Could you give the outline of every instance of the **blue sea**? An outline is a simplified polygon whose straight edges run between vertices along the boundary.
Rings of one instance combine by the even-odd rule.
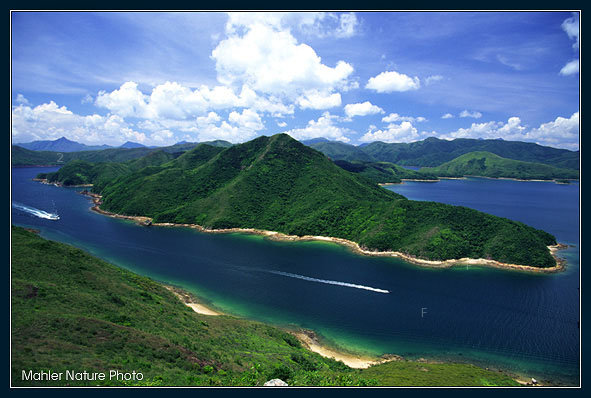
[[[141,227],[129,221],[110,218],[89,211],[91,202],[75,188],[62,188],[31,181],[37,173],[55,170],[50,168],[12,168],[12,224],[39,229],[43,237],[77,246],[114,264],[160,281],[178,285],[196,294],[207,304],[228,313],[287,327],[301,327],[316,331],[328,345],[356,352],[377,355],[392,353],[411,358],[425,358],[466,362],[562,384],[579,385],[579,185],[483,179],[445,180],[435,183],[407,182],[387,188],[415,200],[427,200],[465,206],[523,222],[554,234],[559,242],[572,245],[559,253],[568,263],[566,271],[548,275],[466,266],[443,269],[420,268],[397,259],[362,257],[336,244],[321,242],[272,242],[260,236],[241,234],[205,234],[187,228]]]

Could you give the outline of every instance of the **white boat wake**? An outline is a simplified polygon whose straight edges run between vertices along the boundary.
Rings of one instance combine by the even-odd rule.
[[[40,218],[51,220],[58,220],[60,219],[59,215],[55,213],[51,213],[31,207],[19,203],[13,202],[12,203],[12,207],[33,215]]]
[[[391,293],[387,290],[381,289],[367,286],[338,281],[319,279],[305,276],[301,275],[278,271],[271,270],[267,272],[279,275],[308,281],[328,284],[341,286],[360,289],[367,290],[380,293]]]

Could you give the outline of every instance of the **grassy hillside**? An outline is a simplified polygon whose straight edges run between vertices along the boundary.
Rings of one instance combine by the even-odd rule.
[[[579,170],[579,152],[543,146],[537,144],[515,141],[466,139],[443,140],[431,137],[424,140],[410,143],[393,143],[375,142],[357,147],[349,145],[346,152],[340,149],[344,144],[337,142],[324,142],[320,144],[310,144],[316,149],[321,151],[334,159],[351,161],[355,160],[366,161],[381,161],[394,163],[400,165],[434,167],[454,159],[466,153],[477,151],[486,151],[508,159],[547,164],[555,167]],[[357,155],[360,151],[365,155]]]
[[[553,236],[520,223],[482,213],[471,209],[430,202],[410,201],[365,179],[339,168],[321,153],[303,145],[284,134],[260,138],[225,149],[211,157],[201,154],[206,146],[199,147],[181,157],[163,165],[144,169],[118,179],[100,191],[103,196],[102,209],[121,214],[148,216],[157,222],[192,223],[211,228],[254,228],[277,231],[295,235],[318,235],[338,237],[354,241],[371,250],[393,250],[428,259],[441,260],[466,257],[495,259],[504,262],[544,267],[556,264],[546,246],[556,242]],[[195,156],[199,161],[187,164],[182,161],[184,157]]]
[[[578,179],[579,175],[578,171],[569,169],[563,169],[539,163],[524,162],[510,159],[506,159],[489,152],[471,152],[434,168],[421,168],[421,172],[431,173],[441,177],[459,177],[467,175],[500,178],[539,179],[545,180],[560,179]]]
[[[350,162],[343,160],[335,160],[334,163],[338,166],[348,171],[364,177],[375,183],[400,183],[404,179],[435,180],[439,180],[434,174],[424,173],[408,169],[388,162],[359,162],[361,161]]]
[[[504,374],[462,364],[429,364],[401,361],[375,366],[366,370],[353,370],[339,362],[321,357],[304,349],[292,335],[274,327],[252,321],[226,316],[215,317],[197,314],[178,300],[172,293],[154,281],[109,264],[71,246],[45,240],[33,233],[13,225],[11,247],[11,368],[12,386],[87,385],[217,386],[226,385],[260,385],[273,378],[280,378],[293,385],[518,385]],[[69,370],[107,373],[111,370],[142,372],[144,380],[125,382],[109,379],[96,382],[74,381],[48,382],[22,381],[22,370],[63,372]]]

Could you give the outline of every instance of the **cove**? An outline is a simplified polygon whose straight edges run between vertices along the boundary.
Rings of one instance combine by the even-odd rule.
[[[479,179],[447,180],[436,183],[409,183],[388,187],[412,199],[437,201],[467,206],[524,222],[555,234],[559,242],[574,245],[559,254],[568,260],[567,271],[549,275],[533,274],[471,266],[446,269],[421,268],[396,259],[363,257],[352,253],[346,248],[328,242],[274,242],[255,235],[235,234],[205,234],[188,228],[140,227],[131,222],[103,216],[89,211],[90,201],[72,188],[60,188],[31,181],[36,174],[49,168],[13,168],[12,173],[12,201],[47,213],[60,215],[58,220],[39,217],[18,207],[11,208],[13,224],[39,229],[44,237],[74,245],[124,268],[189,290],[224,312],[279,325],[313,329],[334,345],[375,355],[394,353],[407,357],[465,361],[488,367],[497,367],[540,379],[574,385],[579,380],[579,263],[578,184],[560,185],[550,183]]]

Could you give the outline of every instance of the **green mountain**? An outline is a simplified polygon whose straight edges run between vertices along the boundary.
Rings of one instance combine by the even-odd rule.
[[[423,259],[442,260],[466,257],[495,259],[504,262],[544,267],[556,265],[546,246],[556,243],[553,236],[520,223],[482,213],[471,209],[430,202],[411,201],[337,166],[321,153],[294,140],[286,134],[263,137],[216,152],[206,145],[199,146],[180,157],[164,164],[145,168],[119,178],[95,191],[103,196],[102,209],[120,214],[151,217],[156,222],[191,223],[210,228],[254,228],[281,232],[293,235],[320,235],[347,239],[371,250],[403,252]]]
[[[437,167],[425,167],[420,169],[421,172],[431,173],[441,177],[480,176],[498,178],[537,179],[545,180],[560,179],[578,179],[579,175],[578,171],[570,169],[563,169],[539,163],[526,162],[503,158],[490,152],[470,152],[470,153],[462,155],[451,161],[445,163]]]
[[[363,151],[362,147],[360,147],[336,141],[321,141],[319,142],[310,140],[307,145],[323,153],[330,158],[334,160],[357,161],[367,162],[376,161],[373,157]]]
[[[334,163],[338,166],[348,171],[362,176],[370,180],[375,183],[400,183],[404,179],[429,180],[438,180],[438,177],[432,174],[406,169],[403,167],[387,162],[362,162],[358,161],[352,162],[348,162],[344,160],[335,160]]]
[[[283,330],[257,322],[226,316],[210,316],[197,314],[161,285],[149,279],[112,265],[71,246],[43,239],[32,232],[13,226],[11,236],[11,385],[16,386],[90,386],[103,385],[176,386],[259,386],[270,379],[279,378],[295,386],[366,385],[462,386],[491,385],[514,386],[519,385],[507,375],[466,364],[440,363],[425,363],[402,360],[357,370],[304,349],[296,338]],[[22,371],[64,373],[61,381],[22,381]],[[65,371],[105,372],[107,377],[102,381],[65,380]],[[143,381],[108,380],[110,369],[124,373],[141,372]]]
[[[480,151],[490,152],[508,159],[547,164],[556,167],[574,169],[579,170],[579,152],[543,146],[533,143],[515,141],[493,140],[465,139],[443,140],[431,137],[424,140],[410,143],[393,143],[375,142],[357,147],[336,142],[311,143],[309,145],[335,159],[351,161],[355,160],[364,161],[382,161],[394,163],[399,165],[435,167],[469,152]],[[358,155],[361,151],[365,155]]]

